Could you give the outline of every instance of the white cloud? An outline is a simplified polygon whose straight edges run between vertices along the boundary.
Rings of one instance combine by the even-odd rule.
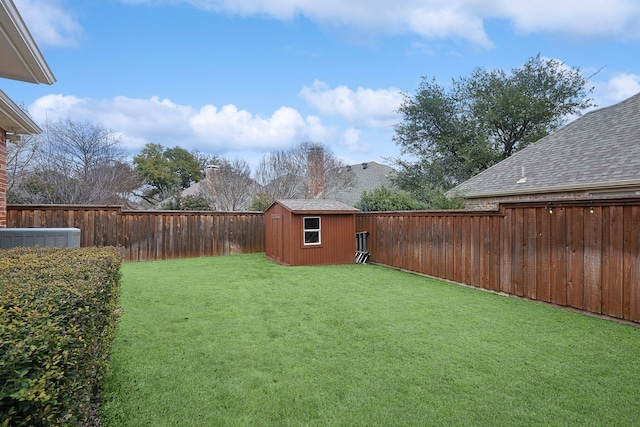
[[[233,151],[252,150],[260,153],[296,144],[306,140],[328,142],[333,134],[333,130],[323,125],[318,117],[311,116],[304,118],[295,108],[281,107],[269,117],[263,118],[230,104],[219,108],[210,104],[197,109],[190,106],[178,105],[169,100],[156,97],[148,99],[134,99],[121,96],[110,100],[81,99],[72,96],[50,95],[37,99],[28,109],[36,122],[54,121],[68,117],[81,121],[87,120],[99,124],[120,134],[129,150],[138,150],[149,141],[169,147],[178,145],[190,149],[196,148],[201,151],[222,154]]]
[[[307,136],[312,125],[318,125],[313,121],[307,122],[296,109],[286,107],[282,107],[275,111],[271,117],[267,118],[256,116],[245,110],[238,110],[235,105],[226,105],[219,109],[212,105],[207,105],[190,119],[190,123],[195,133],[202,140],[209,139],[213,145],[217,145],[221,141],[231,142],[236,147],[250,148],[261,147],[283,147],[299,141]]]
[[[58,0],[14,0],[15,5],[37,43],[40,45],[63,46],[75,46],[83,33],[83,29],[74,16],[70,13],[60,4]]]
[[[384,0],[326,0],[321,2],[304,0],[119,0],[124,3],[155,5],[181,2],[203,10],[248,16],[252,15],[265,16],[281,20],[290,20],[298,14],[323,25],[334,25],[373,31],[377,33],[394,34],[413,33],[430,39],[457,38],[480,46],[491,47],[492,43],[485,31],[485,21],[495,19],[510,21],[518,30],[525,32],[548,32],[566,34],[578,37],[617,37],[624,38],[640,36],[640,3],[636,0],[548,0],[526,1],[502,0],[407,0],[400,2]]]
[[[597,84],[594,90],[594,96],[598,106],[607,106],[624,100],[640,92],[640,75],[636,74],[620,73],[612,76],[607,82],[603,83]]]
[[[366,143],[361,140],[361,130],[353,128],[347,128],[342,134],[341,143],[346,146],[349,152],[369,152],[371,148],[369,144]]]
[[[377,90],[359,87],[355,91],[346,86],[339,86],[331,89],[325,82],[315,80],[312,85],[303,87],[299,94],[309,104],[323,114],[339,116],[350,123],[382,128],[389,127],[397,123],[399,116],[395,113],[404,98],[399,89],[394,88]]]
[[[379,34],[415,34],[428,39],[456,38],[480,46],[489,47],[493,45],[485,30],[486,21],[496,19],[509,21],[518,30],[526,33],[547,32],[579,37],[594,38],[602,37],[633,38],[640,37],[640,3],[636,0],[562,0],[515,1],[511,0],[406,0],[402,2],[391,2],[387,0],[326,0],[321,2],[304,0],[120,0],[121,3],[133,5],[159,5],[183,3],[202,10],[217,13],[228,13],[243,16],[264,16],[280,20],[290,20],[299,15],[323,25],[330,25],[369,31]],[[45,45],[75,45],[83,31],[75,16],[64,8],[60,0],[14,0],[38,43]]]
[[[486,32],[485,25],[488,20],[506,20],[521,32],[528,33],[548,32],[587,38],[611,37],[627,39],[640,37],[640,3],[636,0],[562,0],[515,1],[511,0],[407,0],[400,2],[391,2],[387,0],[326,0],[321,2],[304,0],[120,0],[121,3],[133,5],[162,5],[183,3],[202,10],[217,13],[226,13],[244,16],[264,16],[284,21],[303,16],[319,24],[351,28],[368,31],[378,34],[415,34],[427,39],[456,38],[478,46],[489,47],[493,45]],[[15,0],[17,7],[39,44],[64,46],[75,45],[84,32],[76,17],[64,8],[60,0]]]
[[[640,36],[640,4],[635,0],[591,0],[586,2],[582,0],[539,0],[532,2],[505,0],[500,0],[496,6],[499,11],[499,16],[512,20],[516,27],[523,32],[552,32],[563,33],[579,37],[591,38],[612,36],[624,38]]]

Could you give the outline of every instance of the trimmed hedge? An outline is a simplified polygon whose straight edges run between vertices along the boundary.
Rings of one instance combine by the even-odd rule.
[[[18,248],[0,251],[0,426],[36,426],[81,425],[87,418],[94,397],[99,395],[102,378],[108,367],[116,323],[122,255],[117,248],[93,248],[71,249],[47,248]]]

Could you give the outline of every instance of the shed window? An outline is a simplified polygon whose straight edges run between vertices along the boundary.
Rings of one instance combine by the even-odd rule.
[[[304,245],[317,245],[321,243],[320,235],[321,231],[320,226],[320,217],[304,217]]]

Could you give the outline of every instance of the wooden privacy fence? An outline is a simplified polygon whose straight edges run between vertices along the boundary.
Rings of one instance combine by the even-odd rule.
[[[20,205],[8,205],[7,210],[7,227],[24,228],[29,227],[75,227],[81,229],[81,247],[100,246],[124,246],[126,261],[136,261],[218,255],[238,253],[253,253],[265,251],[265,238],[264,215],[260,212],[167,211],[123,211],[120,206]]]
[[[522,297],[548,302],[640,323],[640,198],[592,201],[558,201],[551,204],[538,202],[502,204],[499,211],[436,211],[359,213],[356,218],[356,232],[368,231],[367,248],[373,262]],[[124,211],[118,206],[51,206],[9,205],[7,211],[7,227],[76,227],[81,229],[81,246],[122,245],[125,249],[125,260],[132,261],[244,253],[265,252],[265,222],[263,214],[252,212]]]
[[[356,231],[369,231],[368,244],[370,261],[517,296],[558,304],[640,323],[640,199],[619,199],[615,200],[504,204],[495,212],[409,212],[359,213],[356,220]]]

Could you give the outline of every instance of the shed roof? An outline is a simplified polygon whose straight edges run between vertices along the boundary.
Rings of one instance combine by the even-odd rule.
[[[640,184],[640,93],[616,104],[589,112],[554,133],[543,138],[454,188],[449,193],[461,193],[468,198],[572,191],[622,188]]]
[[[295,214],[305,213],[306,214],[350,214],[359,212],[359,210],[351,206],[341,202],[333,200],[321,199],[281,199],[274,202],[280,204],[288,210]]]

